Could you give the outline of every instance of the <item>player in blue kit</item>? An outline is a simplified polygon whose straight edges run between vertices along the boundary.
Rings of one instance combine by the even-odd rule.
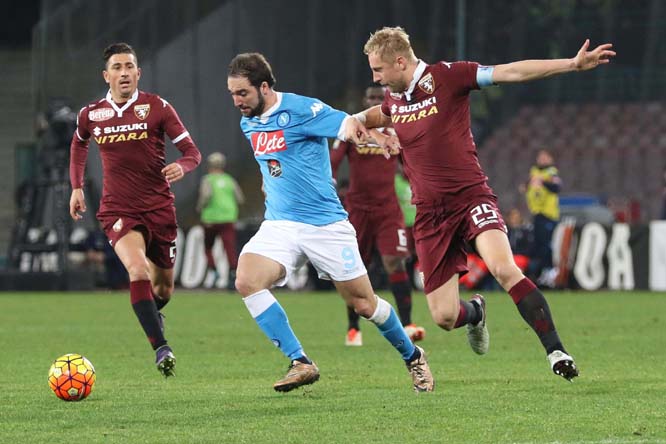
[[[257,233],[243,248],[240,255],[235,284],[250,313],[264,333],[291,361],[287,374],[272,386],[277,391],[286,392],[303,385],[315,383],[319,378],[319,371],[315,363],[309,359],[291,327],[286,314],[270,290],[274,286],[284,286],[292,273],[309,259],[321,278],[331,280],[347,304],[363,317],[371,321],[402,356],[412,377],[414,390],[418,392],[434,390],[434,382],[423,350],[412,343],[390,304],[375,295],[359,253],[355,232],[338,198],[333,184],[328,150],[327,137],[361,143],[359,136],[367,137],[367,131],[356,118],[334,109],[319,100],[274,90],[275,79],[268,61],[259,53],[238,54],[229,65],[228,88],[235,105],[241,112],[241,129],[250,142],[262,174],[266,208],[265,219]]]

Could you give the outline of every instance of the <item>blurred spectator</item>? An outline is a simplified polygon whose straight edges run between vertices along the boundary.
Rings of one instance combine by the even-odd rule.
[[[509,210],[506,220],[509,242],[514,255],[523,255],[529,257],[533,247],[533,231],[531,226],[525,222],[522,214],[519,209],[513,208]]]
[[[35,128],[39,141],[39,164],[42,169],[41,174],[43,178],[55,180],[67,180],[67,175],[69,159],[71,136],[76,129],[77,115],[69,105],[69,99],[63,98],[54,98],[49,101],[46,111],[37,115]]]
[[[238,219],[239,210],[238,206],[244,202],[244,196],[242,191],[235,179],[225,171],[226,163],[226,156],[218,151],[207,157],[208,174],[203,177],[200,184],[197,208],[201,215],[201,221],[204,227],[205,234],[204,241],[209,276],[213,275],[216,283],[218,275],[213,255],[213,247],[216,236],[219,235],[222,241],[229,265],[229,273],[228,288],[234,288],[235,275],[238,259],[236,248],[236,229],[235,224]]]
[[[506,220],[507,226],[507,236],[514,256],[514,260],[519,268],[524,272],[526,271],[529,263],[529,257],[533,248],[533,232],[532,227],[525,223],[521,211],[515,207],[509,210]]]
[[[535,165],[530,169],[530,176],[525,191],[528,208],[533,217],[534,240],[529,269],[529,275],[545,286],[551,286],[548,277],[552,275],[553,264],[552,259],[552,249],[551,245],[553,233],[560,217],[559,194],[562,182],[554,165],[554,159],[550,152],[544,149],[538,152]]]
[[[90,233],[85,243],[87,264],[98,277],[96,280],[97,285],[111,289],[125,289],[129,288],[129,276],[122,263],[116,254],[113,248],[107,239],[101,228]]]

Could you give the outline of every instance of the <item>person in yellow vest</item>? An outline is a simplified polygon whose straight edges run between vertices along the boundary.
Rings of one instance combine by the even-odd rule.
[[[562,182],[558,174],[558,170],[554,165],[553,155],[548,150],[540,150],[537,155],[536,165],[531,167],[529,181],[526,187],[526,197],[528,208],[533,217],[534,240],[530,263],[530,271],[533,276],[537,277],[537,281],[544,286],[554,286],[549,276],[553,275],[552,249],[551,245],[553,233],[560,216],[559,193],[561,189]]]
[[[244,196],[242,191],[235,179],[225,171],[226,163],[226,156],[218,151],[208,156],[207,160],[208,174],[203,177],[200,184],[197,208],[201,215],[201,221],[204,228],[204,241],[208,270],[207,276],[212,275],[216,281],[218,276],[212,250],[216,236],[220,235],[229,265],[229,288],[233,288],[238,260],[236,245],[236,231],[235,224],[238,219],[239,207],[244,201]]]

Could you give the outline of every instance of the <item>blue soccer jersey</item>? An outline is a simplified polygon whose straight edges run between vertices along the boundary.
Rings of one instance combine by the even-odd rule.
[[[347,218],[347,214],[340,202],[333,183],[327,139],[337,137],[342,123],[347,114],[334,109],[318,100],[294,94],[277,92],[277,103],[262,115],[250,118],[242,116],[240,124],[242,131],[250,142],[263,177],[263,185],[266,196],[265,220],[288,220],[319,226],[330,224]]]

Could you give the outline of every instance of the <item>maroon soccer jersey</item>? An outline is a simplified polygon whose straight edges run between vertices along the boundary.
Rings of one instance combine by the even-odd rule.
[[[375,144],[358,146],[348,142],[336,141],[330,153],[333,176],[337,177],[337,169],[346,155],[349,162],[349,187],[345,199],[345,206],[369,210],[379,208],[399,210],[399,205],[395,191],[395,175],[397,164],[397,156],[392,156],[388,159],[384,158],[384,150]],[[385,128],[384,132],[393,130]]]
[[[197,166],[201,159],[201,155],[173,107],[157,95],[137,91],[127,102],[119,104],[114,103],[109,92],[105,98],[82,108],[78,115],[77,128],[71,143],[70,176],[72,188],[82,188],[84,179],[84,172],[90,138],[94,139],[100,150],[103,169],[103,192],[98,215],[143,213],[172,205],[174,200],[169,184],[161,172],[165,165],[165,133],[184,155],[177,161],[185,174]]]
[[[383,114],[389,116],[403,148],[401,152],[405,173],[411,184],[414,204],[431,202],[467,191],[493,193],[486,184],[487,178],[480,166],[470,127],[469,91],[479,88],[476,79],[478,64],[473,62],[438,63],[430,65],[420,62],[415,76],[418,80],[409,94],[405,93],[398,94],[387,91],[381,107]]]

